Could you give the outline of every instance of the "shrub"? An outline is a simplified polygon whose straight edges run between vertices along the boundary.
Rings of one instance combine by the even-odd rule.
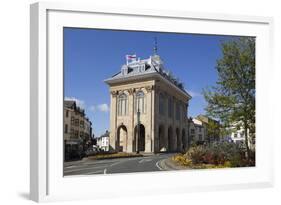
[[[180,154],[173,156],[173,157],[172,159],[180,164],[180,165],[185,166],[189,166],[193,163],[192,162],[189,158],[187,158],[183,155],[181,154]]]
[[[182,156],[184,157],[190,160],[191,160],[192,164],[195,165],[210,164],[215,166],[236,167],[246,166],[245,159],[244,155],[245,151],[243,146],[234,143],[224,142],[215,142],[208,145],[194,145]]]
[[[173,157],[172,159],[180,164],[184,166],[189,166],[189,167],[198,169],[203,168],[215,168],[232,167],[236,167],[255,166],[255,151],[251,152],[249,160],[246,159],[245,154],[245,146],[238,144],[227,142],[214,142],[208,145],[199,145],[193,144],[185,154],[179,154]]]
[[[193,164],[197,164],[204,163],[204,158],[206,154],[206,150],[203,145],[198,145],[200,146],[194,146],[190,148],[184,156],[187,158],[189,158],[192,162]]]

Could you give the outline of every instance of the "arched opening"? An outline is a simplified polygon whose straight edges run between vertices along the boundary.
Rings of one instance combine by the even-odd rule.
[[[122,125],[120,126],[119,127],[117,131],[117,144],[116,149],[118,152],[122,152],[126,151],[127,137],[127,130],[126,126]]]
[[[171,126],[168,128],[168,151],[172,151],[173,150],[172,146],[173,148],[172,144],[173,142],[172,138],[173,140],[173,130]]]
[[[177,142],[177,151],[181,151],[182,147],[182,142],[181,141],[179,128],[176,128],[176,132]]]
[[[138,130],[138,125],[135,126],[134,137],[134,151],[145,151],[145,128],[143,124],[140,124],[139,127],[139,133]]]
[[[165,151],[165,142],[164,131],[164,127],[165,126],[161,125],[160,124],[158,132],[159,136],[159,149],[160,153],[161,151]]]
[[[182,132],[182,150],[185,151],[186,149],[187,143],[185,133],[185,129],[183,129]]]
[[[165,111],[165,96],[161,93],[160,92],[159,99],[159,114],[164,116],[166,112]]]

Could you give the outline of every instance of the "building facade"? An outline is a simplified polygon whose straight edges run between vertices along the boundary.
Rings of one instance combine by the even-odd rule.
[[[201,121],[195,118],[190,118],[189,121],[189,139],[190,143],[202,143],[206,140],[207,136],[207,128],[206,124],[205,124]]]
[[[70,159],[77,155],[81,155],[87,148],[87,144],[90,140],[91,142],[92,128],[92,124],[90,120],[86,117],[85,112],[85,111],[78,106],[77,106],[75,101],[69,100],[65,100],[64,103],[64,135],[65,155],[65,159]]]
[[[110,104],[110,149],[120,152],[165,152],[182,151],[188,148],[188,103],[191,97],[184,89],[183,85],[169,73],[165,71],[163,63],[159,55],[155,54],[147,59],[141,60],[135,58],[126,64],[121,67],[121,71],[105,81],[109,86],[111,103]]]
[[[234,130],[230,133],[230,137],[233,142],[236,143],[243,143],[245,140],[245,133],[243,129],[238,129],[240,130],[235,130],[234,132]]]
[[[229,137],[231,141],[237,144],[244,144],[246,141],[246,136],[245,129],[243,127],[241,122],[235,122],[237,123],[232,123],[232,126],[228,128],[230,132]],[[250,135],[250,133],[248,129],[247,131],[248,141],[248,145],[251,150],[255,150],[255,141]]]
[[[107,152],[108,150],[109,152],[109,133],[107,130],[106,133],[97,138],[97,144],[98,148],[102,150]]]
[[[201,121],[203,126],[204,126],[206,130],[205,137],[205,141],[212,142],[221,140],[220,139],[220,132],[221,126],[219,122],[219,121],[213,119],[204,115],[199,115],[194,119]]]

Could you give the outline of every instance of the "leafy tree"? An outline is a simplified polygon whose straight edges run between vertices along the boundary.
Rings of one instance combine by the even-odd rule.
[[[210,121],[206,124],[207,130],[207,138],[209,139],[207,139],[209,143],[214,140],[218,140],[220,136],[220,125],[219,123],[212,120],[208,120]]]
[[[206,108],[208,115],[218,118],[226,125],[238,124],[244,128],[245,132],[245,142],[248,157],[250,153],[249,146],[249,137],[254,138],[255,134],[255,38],[251,37],[242,37],[238,39],[232,39],[221,44],[222,56],[217,62],[216,69],[218,73],[218,80],[215,86],[204,90],[203,91],[204,96],[208,104]]]

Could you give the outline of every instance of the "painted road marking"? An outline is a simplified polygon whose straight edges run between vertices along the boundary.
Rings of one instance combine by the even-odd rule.
[[[78,167],[75,169],[68,170],[64,170],[65,173],[69,173],[73,172],[86,170],[97,169],[101,169],[105,167],[109,167],[107,165],[103,165],[103,166],[87,167],[89,168],[82,167],[78,168]]]
[[[71,165],[64,168],[66,168],[67,169],[77,167],[77,165]]]
[[[148,162],[153,160],[151,159],[143,159],[139,161],[139,163]]]
[[[163,168],[160,167],[159,163],[163,161],[164,159],[160,160],[156,162],[156,167],[161,171],[163,171]]]

